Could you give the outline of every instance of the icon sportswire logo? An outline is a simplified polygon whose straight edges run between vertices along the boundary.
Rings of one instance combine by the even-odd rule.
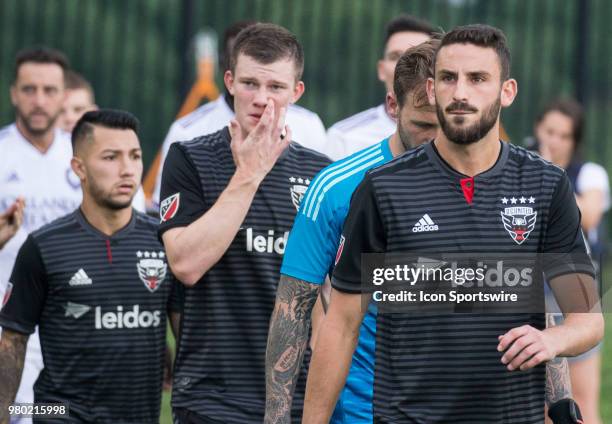
[[[75,286],[90,285],[92,284],[92,278],[91,280],[82,268],[77,271],[69,281],[69,285],[71,286]]]
[[[424,214],[422,218],[415,224],[412,230],[414,233],[421,232],[429,232],[438,231],[438,227],[431,218],[428,214]]]

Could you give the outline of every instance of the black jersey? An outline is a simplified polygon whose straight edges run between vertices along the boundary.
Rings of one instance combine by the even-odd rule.
[[[78,210],[44,226],[31,234],[21,248],[11,276],[12,291],[0,314],[0,326],[30,335],[38,324],[43,358],[45,365],[34,387],[35,402],[69,402],[71,422],[155,423],[159,421],[166,336],[166,317],[169,310],[180,311],[180,285],[173,277],[167,264],[164,250],[157,237],[157,224],[152,218],[134,211],[128,225],[109,238],[88,223],[82,212]]]
[[[185,289],[185,303],[175,369],[172,405],[212,419],[229,423],[251,423],[263,421],[265,402],[265,358],[269,321],[274,305],[281,264],[287,238],[300,202],[311,180],[318,171],[330,163],[329,158],[292,142],[260,185],[241,228],[225,254],[193,287]],[[185,227],[203,215],[217,200],[236,170],[230,147],[230,136],[227,127],[218,132],[186,142],[172,144],[165,162],[162,179],[160,212],[161,218],[160,233],[174,227]],[[295,392],[294,419],[300,421],[306,372],[303,370]]]
[[[337,290],[354,293],[361,292],[361,252],[442,252],[446,253],[505,252],[523,253],[552,252],[560,253],[581,252],[587,259],[581,271],[592,274],[580,226],[580,215],[565,171],[520,148],[503,142],[497,163],[489,170],[473,178],[456,173],[438,154],[433,143],[427,143],[370,172],[355,193],[343,231],[344,243],[331,283]],[[497,351],[498,337],[512,328],[527,324],[543,329],[544,313],[485,314],[459,313],[450,315],[407,313],[385,313],[378,311],[374,400],[375,422],[386,423],[406,422],[417,423],[544,423],[545,365],[530,370],[509,372],[500,360],[503,353]],[[555,276],[576,271],[569,265],[565,270],[555,269]],[[528,224],[524,227],[515,224],[523,221]]]

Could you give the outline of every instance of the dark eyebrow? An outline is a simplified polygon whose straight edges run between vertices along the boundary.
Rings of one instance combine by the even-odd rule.
[[[489,72],[485,71],[472,71],[474,72],[469,72],[468,75],[470,77],[490,77],[491,74]]]
[[[457,77],[457,72],[449,71],[451,70],[447,70],[441,69],[443,70],[438,71],[438,75],[441,76],[450,76]]]

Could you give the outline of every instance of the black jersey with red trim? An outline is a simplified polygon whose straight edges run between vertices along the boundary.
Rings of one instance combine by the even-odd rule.
[[[502,143],[498,160],[491,169],[472,178],[456,172],[439,155],[433,142],[419,147],[368,173],[354,195],[343,231],[344,245],[332,279],[334,289],[350,293],[362,293],[361,252],[516,253],[554,252],[559,253],[578,252],[585,258],[581,271],[592,275],[593,270],[587,255],[580,225],[580,215],[566,173],[534,154],[514,145]],[[512,328],[527,324],[543,329],[545,322],[543,313],[488,314],[458,313],[450,315],[417,313],[390,313],[379,311],[377,322],[376,358],[374,398],[374,421],[382,423],[494,423],[521,424],[544,423],[545,365],[526,371],[509,372],[500,360],[502,353],[497,351],[498,337]],[[513,227],[504,221],[504,216],[529,217],[527,228]],[[555,268],[556,275],[575,272],[576,268],[569,265],[563,269]]]
[[[295,143],[291,143],[258,188],[246,217],[230,246],[220,260],[191,288],[185,288],[185,300],[180,339],[176,361],[172,403],[174,407],[184,408],[201,416],[226,423],[263,422],[265,403],[265,355],[269,321],[274,305],[282,258],[290,229],[303,195],[315,174],[331,162],[327,157]],[[171,146],[163,168],[160,210],[160,235],[172,228],[188,226],[213,206],[236,170],[230,147],[230,136],[227,127],[218,132]],[[302,370],[294,398],[294,421],[300,422],[306,372]]]
[[[0,324],[3,328],[30,335],[38,324],[44,367],[34,387],[35,403],[65,402],[70,405],[70,422],[159,423],[166,336],[166,318],[169,311],[180,312],[182,288],[174,278],[167,264],[164,250],[157,237],[157,223],[151,218],[136,211],[127,225],[109,238],[90,224],[79,209],[72,213],[56,220],[31,233],[20,250],[10,280],[12,290],[0,313]]]

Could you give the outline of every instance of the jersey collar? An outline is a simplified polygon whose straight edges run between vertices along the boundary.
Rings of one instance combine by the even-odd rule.
[[[438,170],[452,178],[454,180],[467,178],[467,176],[457,171],[448,164],[440,155],[432,141],[423,145],[426,153],[431,162]],[[475,180],[486,180],[494,177],[501,173],[504,168],[509,156],[509,144],[500,140],[501,146],[500,152],[496,163],[490,168],[474,177]]]
[[[103,233],[93,226],[86,218],[82,212],[80,206],[75,212],[76,219],[83,228],[89,233],[94,236],[98,238],[104,239],[117,240],[123,239],[129,236],[131,232],[134,228],[136,223],[136,213],[132,207],[132,215],[130,221],[122,228],[110,236]]]

